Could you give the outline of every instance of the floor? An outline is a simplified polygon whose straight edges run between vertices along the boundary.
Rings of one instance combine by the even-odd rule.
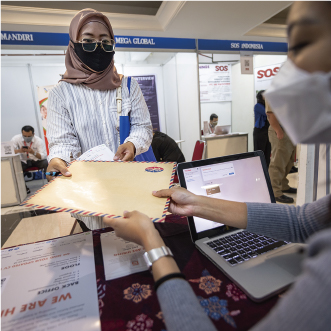
[[[33,207],[29,208],[22,206],[13,206],[11,207],[1,208],[1,246],[2,248],[12,233],[13,235],[9,241],[11,244],[15,238],[19,238],[17,244],[21,244],[22,238],[26,237],[26,241],[33,237],[31,234],[25,234],[26,228],[26,224],[24,227],[23,221],[21,224],[22,219],[26,219],[38,216],[35,223],[38,224],[38,228],[33,232],[38,232],[41,226],[41,222],[53,223],[49,226],[53,228],[48,231],[46,229],[40,236],[43,238],[54,235],[54,233],[59,233],[63,235],[64,233],[63,227],[68,228],[73,224],[74,220],[69,218],[68,215],[59,216],[57,222],[51,214],[54,214],[55,212],[43,210],[35,210]],[[28,197],[32,195],[43,186],[43,180],[34,180],[26,183],[31,192]],[[297,187],[298,177],[297,173],[288,174],[289,184],[292,187]],[[73,233],[81,232],[81,229],[78,224],[74,225]],[[294,206],[296,203],[296,194],[286,194],[294,199]],[[67,222],[65,227],[62,222]],[[21,227],[18,227],[19,223]]]

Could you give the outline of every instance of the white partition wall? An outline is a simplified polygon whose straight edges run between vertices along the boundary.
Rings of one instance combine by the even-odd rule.
[[[6,58],[2,59],[1,86],[1,141],[9,141],[14,135],[21,132],[21,128],[25,125],[32,125],[35,129],[35,134],[41,137],[43,136],[42,132],[41,121],[39,121],[39,108],[37,98],[37,86],[55,85],[60,79],[60,74],[65,73],[64,56],[55,57],[35,57],[31,59],[31,57],[19,56],[20,57]]]
[[[166,112],[165,111],[166,129],[166,134],[175,140],[181,140],[180,129],[179,116],[178,101],[177,82],[177,78],[176,57],[174,57],[163,66],[163,74],[164,100]]]
[[[195,53],[179,53],[176,55],[177,75],[178,97],[179,118],[180,124],[180,131],[181,139],[186,141],[182,143],[182,151],[187,161],[193,160],[192,158],[195,142],[200,139],[199,126],[199,109],[198,86],[197,58]]]
[[[12,66],[2,66],[1,75],[1,141],[9,141],[15,135],[20,133],[23,126],[30,125],[34,127],[38,136],[40,134],[37,129],[38,127],[37,120],[29,75],[28,66],[22,66],[16,67]]]
[[[248,152],[253,151],[253,139],[254,117],[254,110],[255,98],[253,93],[254,91],[254,75],[241,75],[241,67],[240,62],[236,64],[232,65],[232,132],[248,132]]]

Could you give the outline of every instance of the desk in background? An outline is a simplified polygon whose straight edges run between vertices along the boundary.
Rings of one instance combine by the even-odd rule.
[[[230,134],[210,136],[202,136],[202,140],[206,141],[205,158],[211,158],[229,155],[235,154],[244,153],[248,151],[248,133],[230,133]]]
[[[22,167],[19,154],[15,155],[1,157],[1,207],[7,207],[11,206],[18,205],[26,198],[27,194],[26,189]]]

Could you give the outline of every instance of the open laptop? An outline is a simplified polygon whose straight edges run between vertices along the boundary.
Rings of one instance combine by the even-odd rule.
[[[301,263],[304,256],[303,251],[304,245],[285,242],[268,237],[251,233],[241,229],[232,228],[222,224],[210,221],[197,217],[188,217],[189,227],[192,239],[198,249],[216,265],[240,288],[254,301],[260,302],[287,288],[301,272]],[[260,151],[255,152],[246,153],[178,164],[177,168],[180,185],[195,194],[209,197],[242,202],[276,203],[273,193],[264,154]]]
[[[221,135],[230,133],[231,129],[231,126],[229,125],[225,125],[227,126],[216,126],[214,133],[217,135]]]

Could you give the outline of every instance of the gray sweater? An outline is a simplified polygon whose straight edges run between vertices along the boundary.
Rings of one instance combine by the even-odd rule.
[[[330,312],[331,296],[331,229],[327,229],[331,224],[331,194],[313,203],[307,204],[300,207],[276,204],[247,203],[248,215],[247,231],[253,232],[292,242],[308,242],[307,256],[304,262],[302,275],[298,278],[295,284],[277,304],[267,316],[251,329],[255,331],[292,330],[308,331],[331,330],[331,316]],[[168,331],[216,330],[214,326],[202,309],[191,287],[184,279],[170,279],[161,285],[157,290],[157,294]]]

